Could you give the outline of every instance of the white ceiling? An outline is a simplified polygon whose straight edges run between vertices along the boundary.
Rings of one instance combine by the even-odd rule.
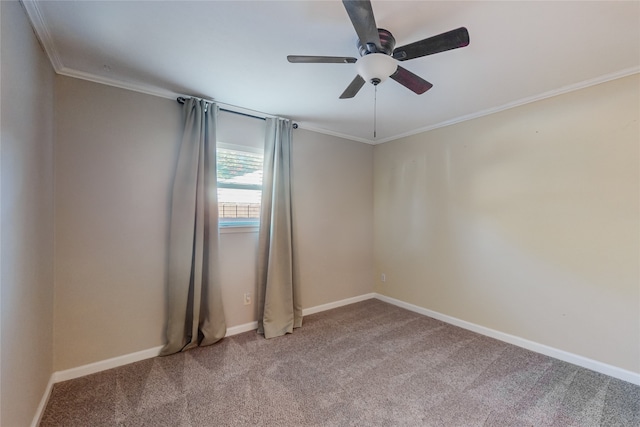
[[[418,96],[390,79],[377,87],[377,139],[373,139],[374,86],[366,84],[354,99],[337,99],[356,74],[355,64],[291,64],[285,59],[288,54],[304,55],[357,56],[357,37],[341,1],[22,1],[57,72],[162,96],[193,95],[216,100],[221,103],[294,119],[302,127],[369,143],[378,143],[481,115],[640,71],[640,1],[545,2],[451,1],[371,1],[378,26],[392,31],[399,46],[463,26],[470,32],[470,46],[404,62],[403,66],[434,84],[434,88]]]

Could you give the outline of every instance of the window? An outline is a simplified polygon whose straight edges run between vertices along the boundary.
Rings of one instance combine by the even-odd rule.
[[[263,151],[252,147],[218,143],[217,152],[217,170],[219,221],[220,227],[243,227],[259,225],[262,184],[263,160]]]

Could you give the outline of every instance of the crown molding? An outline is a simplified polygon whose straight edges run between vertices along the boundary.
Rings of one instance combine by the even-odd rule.
[[[393,136],[377,140],[358,137],[308,125],[300,121],[296,121],[301,129],[371,145],[377,145],[426,132],[448,126],[482,117],[517,107],[542,100],[621,78],[640,73],[640,66],[637,66],[583,81],[529,97],[467,115],[462,116]],[[185,95],[151,86],[135,83],[124,82],[120,80],[110,79],[89,73],[77,71],[69,68],[62,67],[56,72],[59,74],[133,91],[160,97],[174,99],[179,96]],[[250,110],[217,101],[221,105],[226,105],[250,113],[254,112]]]
[[[344,134],[321,128],[317,128],[312,126],[307,125],[303,122],[295,120],[298,124],[300,129],[302,129],[318,133],[336,137],[344,139],[363,143],[371,145],[375,145],[379,141],[375,141],[365,138],[358,137],[350,135]]]
[[[422,133],[474,119],[542,100],[593,86],[635,74],[640,73],[640,66],[636,66],[573,84],[561,87],[553,90],[529,97],[518,100],[499,106],[455,118],[425,127],[420,128],[404,133],[377,141],[371,143],[376,145],[388,142]]]
[[[373,145],[377,145],[426,132],[440,128],[475,119],[542,100],[600,84],[635,74],[640,73],[640,66],[636,66],[573,84],[561,87],[553,90],[529,97],[520,99],[509,103],[487,109],[471,114],[458,117],[389,137],[377,140],[367,139],[339,133],[324,129],[311,127],[299,122],[300,128],[312,131],[319,133]]]
[[[373,139],[358,137],[308,125],[301,121],[297,122],[300,128],[322,134],[372,145],[377,145],[478,118],[567,93],[635,74],[640,73],[640,65],[562,87],[556,89],[470,114],[458,117],[382,139]],[[148,85],[107,78],[90,73],[74,70],[64,66],[40,11],[37,0],[20,0],[30,21],[36,35],[57,74],[68,76],[159,97],[174,99],[182,94]],[[231,106],[236,110],[242,107]]]
[[[168,90],[158,88],[154,86],[108,78],[90,73],[75,70],[64,67],[58,71],[58,74],[70,77],[89,81],[123,89],[150,95],[163,98],[175,99],[180,96],[186,96],[182,94]]]
[[[56,73],[59,73],[64,67],[54,43],[49,30],[45,23],[38,5],[37,1],[33,0],[20,0],[21,3],[27,15],[36,36],[47,55]]]

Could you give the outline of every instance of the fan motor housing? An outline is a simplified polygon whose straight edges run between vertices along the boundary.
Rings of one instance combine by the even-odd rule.
[[[374,45],[371,44],[367,45],[363,45],[359,39],[357,45],[361,57],[372,53],[383,53],[388,55],[392,55],[395,45],[395,39],[391,33],[387,29],[378,28],[378,31],[381,45],[379,49]]]

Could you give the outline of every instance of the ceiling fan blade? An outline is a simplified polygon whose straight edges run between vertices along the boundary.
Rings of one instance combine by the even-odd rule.
[[[398,66],[397,71],[389,77],[397,82],[406,87],[417,94],[421,94],[425,92],[433,87],[433,85],[420,77],[402,67]]]
[[[469,43],[469,35],[466,28],[462,27],[457,29],[428,38],[394,49],[393,54],[393,58],[402,61],[412,59],[467,46]]]
[[[360,75],[356,75],[354,79],[340,96],[339,99],[345,99],[352,98],[355,96],[365,83],[365,81]]]
[[[319,56],[288,55],[287,60],[291,63],[355,63],[358,59],[351,57],[341,57]]]
[[[350,18],[359,39],[362,45],[365,46],[372,44],[376,46],[377,50],[380,50],[381,44],[377,26],[375,20],[371,4],[369,0],[343,0],[343,4]]]

